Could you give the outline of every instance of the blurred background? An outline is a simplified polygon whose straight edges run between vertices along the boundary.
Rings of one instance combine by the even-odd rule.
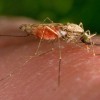
[[[89,29],[93,34],[95,32],[100,33],[100,27],[99,29],[100,19],[100,0],[0,0],[0,16],[23,16],[35,19],[41,21],[42,21],[47,17],[49,17],[52,21],[56,22],[65,23],[70,22],[77,23],[77,24],[81,22],[83,23],[85,30]]]

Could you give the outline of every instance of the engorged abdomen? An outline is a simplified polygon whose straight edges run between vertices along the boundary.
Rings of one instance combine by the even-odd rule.
[[[35,32],[35,36],[39,38],[41,38],[47,40],[53,40],[59,37],[57,33],[58,30],[54,27],[40,27],[35,30],[36,31],[32,30]]]

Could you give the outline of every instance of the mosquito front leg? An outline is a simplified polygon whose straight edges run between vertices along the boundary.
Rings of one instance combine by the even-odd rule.
[[[91,45],[93,54],[95,56],[94,46],[94,42],[93,41]]]
[[[88,44],[84,44],[86,45],[87,52],[89,53],[90,48]]]
[[[84,28],[82,22],[80,22],[79,25],[83,30]]]
[[[84,33],[87,33],[88,36],[91,36],[90,31],[91,30],[88,30]]]
[[[94,46],[94,42],[90,39],[92,51],[94,56],[95,56]]]

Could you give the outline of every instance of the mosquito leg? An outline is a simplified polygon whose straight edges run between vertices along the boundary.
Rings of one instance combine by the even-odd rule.
[[[93,47],[94,43],[89,44],[91,45],[92,50],[94,57],[95,55],[94,48]],[[87,49],[87,52],[89,52],[89,48],[90,49],[88,45],[86,45]]]
[[[94,57],[95,55],[95,53],[93,45],[94,47],[94,43],[91,44],[92,48],[92,50]]]
[[[89,45],[85,44],[86,46],[86,47],[88,54],[90,49]]]
[[[37,55],[41,44],[45,31],[45,27],[44,26],[43,32],[41,33],[43,33],[40,39],[37,49],[35,53],[35,55]]]
[[[57,34],[55,31],[50,28],[51,27],[45,26],[47,27],[44,27],[44,29],[42,33],[43,33],[38,45],[37,50],[36,49],[35,55],[37,55],[39,49],[43,38],[45,32],[45,28],[47,28],[48,29],[55,34]],[[52,48],[52,50],[53,50],[53,49]]]
[[[27,60],[20,66],[16,68],[10,73],[4,77],[0,79],[0,81],[4,81],[3,80],[13,77],[11,76],[18,71],[23,67],[34,57],[36,56],[30,56],[28,60]]]
[[[86,32],[90,37],[90,30],[87,30]]]
[[[60,39],[58,39],[59,47],[59,62],[58,75],[58,87],[60,85],[60,81],[61,71],[61,58],[62,60],[61,55],[61,48]]]
[[[42,41],[42,38],[41,38],[38,45],[37,49],[35,53],[35,55],[37,55]]]
[[[54,50],[53,48],[49,50],[40,54],[37,55],[40,56],[48,53]]]
[[[53,46],[52,49],[53,52],[54,48],[54,41],[55,40],[51,41],[51,45]]]
[[[47,20],[51,22],[51,23],[55,23],[48,17],[46,17],[43,22],[43,23],[47,21]]]
[[[44,27],[43,33],[38,45],[37,49],[35,53],[36,56],[38,52],[42,41],[45,30],[45,29]],[[51,18],[46,17],[43,22],[43,23],[47,20],[48,20],[52,23],[54,22],[50,19]]]
[[[51,43],[53,46],[50,50],[49,50],[38,55],[39,56],[46,54],[54,50],[54,47],[53,49],[54,45],[54,41],[55,40],[51,41]]]
[[[79,26],[84,29],[82,22],[81,23],[80,21]]]
[[[95,56],[94,46],[94,42],[91,41],[93,40],[90,40],[91,42],[92,51],[94,56]]]

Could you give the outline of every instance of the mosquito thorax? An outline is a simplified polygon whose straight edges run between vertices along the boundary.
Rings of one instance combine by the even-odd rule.
[[[77,32],[79,35],[79,33],[83,33],[84,31],[84,29],[79,25],[71,23],[68,23],[64,25],[63,29],[65,29],[67,31],[73,32]]]

